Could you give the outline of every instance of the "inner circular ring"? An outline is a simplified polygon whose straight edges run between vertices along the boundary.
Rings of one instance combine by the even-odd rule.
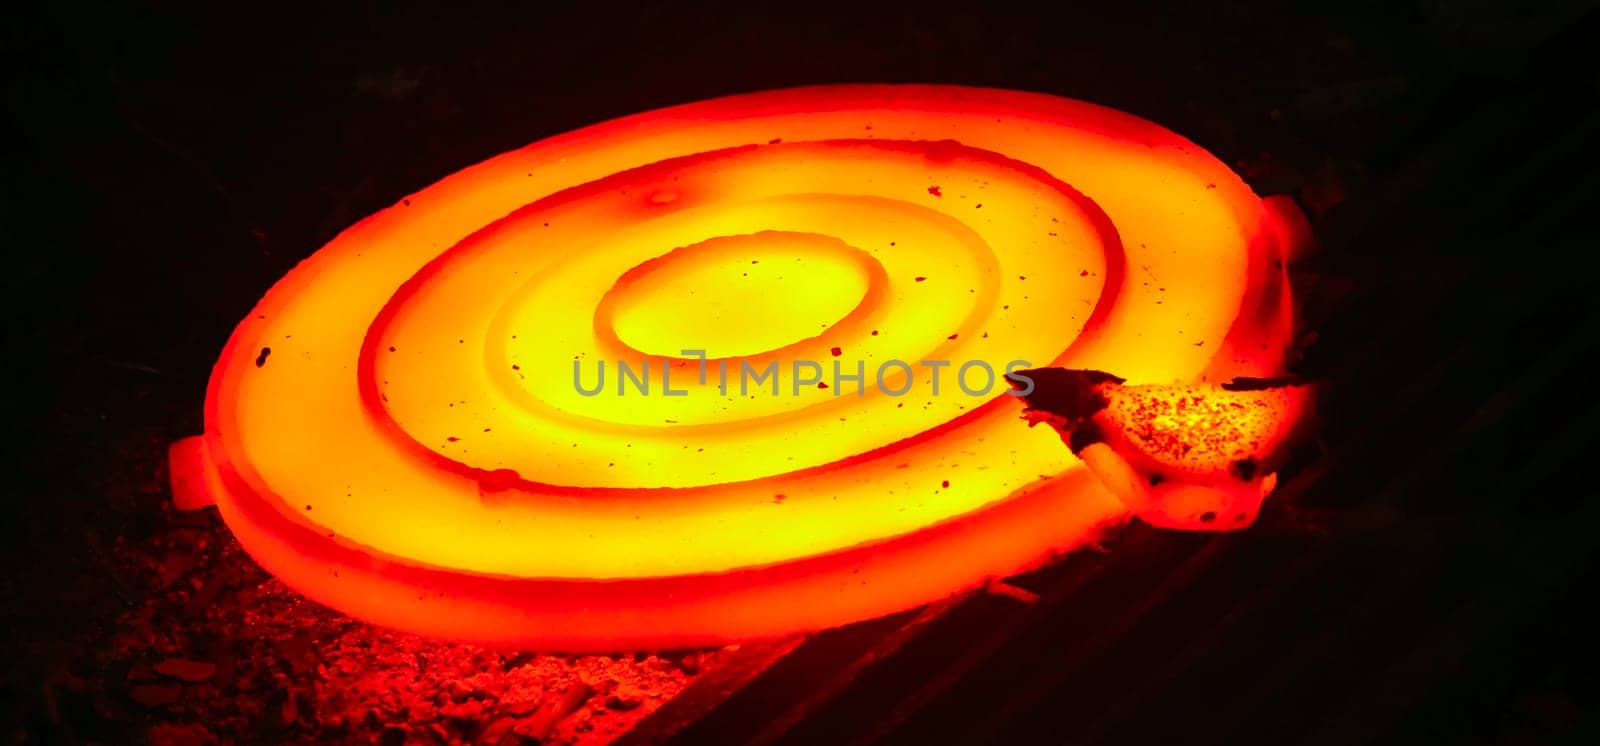
[[[829,331],[848,337],[863,330],[888,297],[889,281],[880,260],[836,237],[803,231],[774,230],[709,238],[646,261],[623,273],[603,296],[594,311],[594,332],[601,347],[629,359],[683,359],[689,349],[702,352],[710,361],[759,355],[780,357],[814,345]]]
[[[526,205],[456,243],[395,290],[367,330],[359,375],[366,407],[398,426],[386,431],[452,472],[513,470],[528,489],[622,490],[739,484],[786,474],[791,481],[829,464],[873,458],[940,438],[996,408],[1002,393],[937,395],[937,368],[918,369],[912,400],[868,393],[841,397],[842,386],[785,389],[785,395],[745,396],[701,379],[697,395],[609,396],[601,408],[573,383],[578,369],[613,357],[596,338],[594,310],[619,277],[672,247],[700,244],[708,235],[737,236],[772,230],[822,234],[871,251],[890,279],[890,297],[865,330],[849,334],[834,326],[801,359],[830,361],[838,338],[861,364],[895,357],[915,361],[985,360],[998,370],[1010,360],[1052,360],[1079,348],[1120,287],[1120,240],[1097,203],[1043,171],[997,154],[939,143],[842,140],[799,143],[769,149],[713,151],[623,172]],[[865,160],[874,163],[870,178],[840,166]],[[678,198],[664,203],[652,198],[668,183]],[[415,376],[417,361],[425,361],[431,376]],[[491,395],[469,395],[485,382]]]

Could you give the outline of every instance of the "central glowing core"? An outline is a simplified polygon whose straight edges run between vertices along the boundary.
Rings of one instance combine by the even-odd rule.
[[[767,352],[818,336],[864,303],[874,275],[883,273],[876,260],[835,238],[809,233],[769,231],[756,234],[715,238],[676,250],[640,265],[620,279],[601,306],[612,304],[612,327],[620,342],[646,356],[677,357],[686,349],[706,350],[710,357],[741,357]]]

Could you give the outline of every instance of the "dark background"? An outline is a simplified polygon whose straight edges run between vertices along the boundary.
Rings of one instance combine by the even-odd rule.
[[[1588,544],[1593,531],[1569,532],[1592,489],[1579,467],[1595,440],[1584,424],[1595,401],[1581,337],[1591,314],[1593,119],[1600,81],[1586,40],[1594,36],[1592,4],[1405,0],[1381,3],[1032,3],[1022,6],[794,2],[777,9],[656,3],[642,9],[608,3],[518,4],[507,10],[362,2],[315,10],[256,5],[149,3],[10,9],[0,32],[5,80],[0,246],[4,249],[5,450],[3,664],[8,716],[32,704],[41,682],[101,636],[130,591],[115,582],[113,546],[145,536],[164,493],[163,444],[198,431],[205,378],[228,333],[273,281],[349,224],[458,169],[534,140],[607,118],[723,94],[826,82],[940,82],[1025,89],[1091,100],[1166,124],[1233,164],[1262,192],[1296,195],[1324,237],[1323,295],[1353,294],[1311,350],[1310,371],[1335,368],[1386,326],[1390,314],[1413,319],[1403,350],[1344,388],[1345,413],[1388,406],[1386,382],[1425,366],[1436,374],[1402,402],[1423,402],[1382,443],[1381,458],[1349,461],[1326,508],[1341,509],[1390,488],[1412,530],[1445,518],[1472,527],[1462,540],[1497,547],[1461,573],[1487,578],[1526,557],[1521,540]],[[1580,604],[1593,557],[1584,548],[1494,582],[1513,613],[1431,679],[1453,698],[1425,712],[1424,726],[1491,740],[1564,738],[1593,724],[1595,687],[1580,646],[1591,628]],[[1452,443],[1435,469],[1393,486],[1441,443]],[[1459,282],[1461,291],[1442,300],[1415,301],[1416,289]],[[1335,416],[1332,428],[1358,447],[1371,439]],[[1395,611],[1452,620],[1454,607]],[[1536,483],[1515,469],[1543,463]]]

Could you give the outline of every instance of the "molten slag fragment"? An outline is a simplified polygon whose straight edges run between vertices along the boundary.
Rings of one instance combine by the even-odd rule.
[[[1234,530],[1252,525],[1263,500],[1277,484],[1277,470],[1312,400],[1313,386],[1294,380],[1240,378],[1218,385],[1128,385],[1123,379],[1103,371],[1044,368],[1013,373],[1012,384],[1023,390],[1022,381],[1032,381],[1032,390],[1023,397],[1030,426],[1043,422],[1051,426],[1106,487],[1140,518],[1157,527],[1192,530]]]

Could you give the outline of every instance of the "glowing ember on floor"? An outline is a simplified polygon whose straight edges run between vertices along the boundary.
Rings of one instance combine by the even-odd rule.
[[[174,493],[187,505],[214,501],[243,546],[264,567],[306,596],[368,621],[437,636],[565,651],[684,647],[813,630],[912,607],[1073,550],[1128,512],[1049,430],[1019,427],[1020,404],[1001,383],[976,396],[956,387],[958,368],[1052,367],[1109,370],[1133,383],[1187,383],[1279,374],[1292,325],[1284,262],[1297,248],[1291,219],[1197,146],[1144,120],[1084,103],[1033,94],[938,86],[845,86],[788,90],[725,98],[636,115],[552,138],[461,171],[349,229],[279,282],[234,332],[210,379],[204,436],[174,445]],[[782,378],[742,393],[719,381],[718,370],[776,366]],[[629,364],[649,393],[619,385],[617,362]],[[603,362],[612,376],[596,394],[586,391]]]

